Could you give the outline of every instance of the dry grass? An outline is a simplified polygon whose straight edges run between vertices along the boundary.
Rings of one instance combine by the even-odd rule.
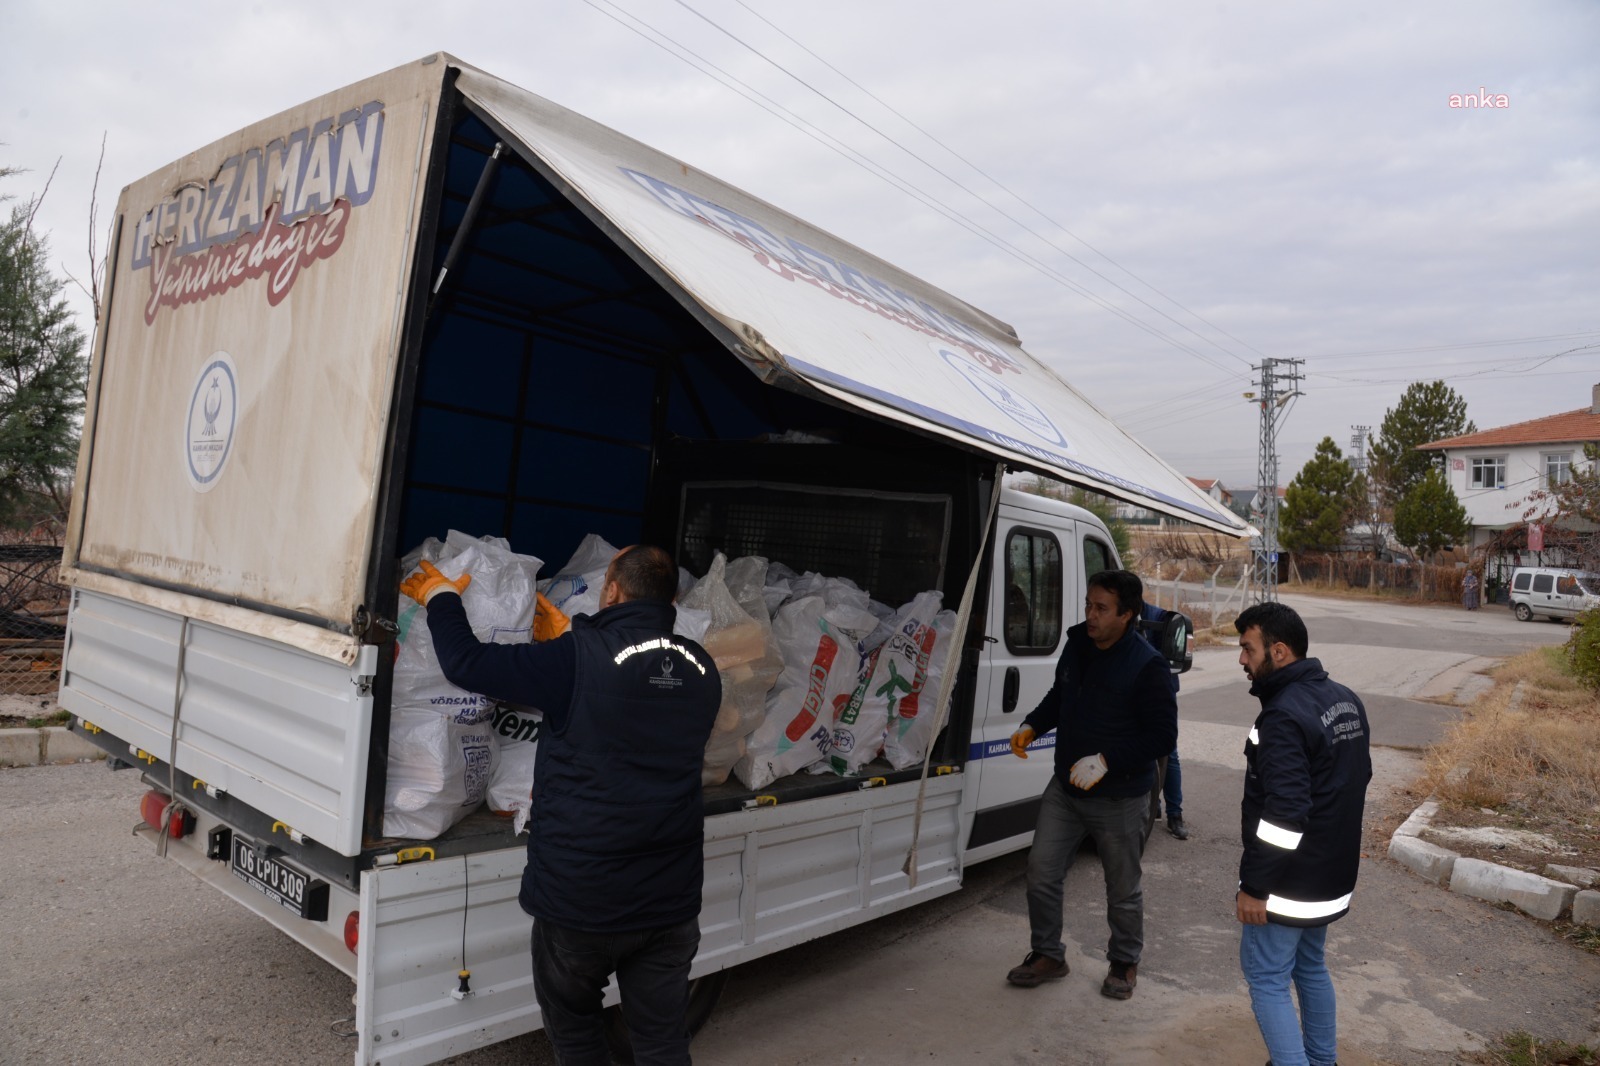
[[[1600,694],[1583,689],[1567,670],[1562,647],[1538,649],[1509,660],[1493,672],[1495,684],[1427,754],[1425,777],[1419,787],[1441,800],[1441,813],[1435,824],[1481,825],[1486,808],[1492,823],[1546,833],[1592,862],[1600,850]],[[1522,695],[1513,707],[1513,696],[1520,684]]]
[[[1414,586],[1402,588],[1380,586],[1372,589],[1364,586],[1353,587],[1342,581],[1288,581],[1280,582],[1279,591],[1315,595],[1320,597],[1350,600],[1377,600],[1405,604],[1428,604],[1446,606],[1445,602],[1433,597],[1422,597]],[[1489,609],[1495,609],[1495,605],[1490,605]]]

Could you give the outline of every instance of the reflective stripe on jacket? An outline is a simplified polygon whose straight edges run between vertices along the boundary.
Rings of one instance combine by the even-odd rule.
[[[1244,850],[1240,865],[1240,890],[1266,901],[1269,921],[1308,927],[1327,924],[1348,912],[1358,873],[1365,792],[1372,775],[1369,727],[1363,703],[1352,691],[1330,679],[1317,659],[1303,659],[1277,669],[1256,682],[1250,691],[1263,703],[1245,748],[1247,767],[1240,821]]]

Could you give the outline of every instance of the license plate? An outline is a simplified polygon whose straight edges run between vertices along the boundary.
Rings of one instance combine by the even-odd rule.
[[[263,854],[250,842],[235,833],[231,863],[232,872],[269,898],[306,919],[318,921],[327,920],[330,887],[325,881],[314,879],[280,859]]]

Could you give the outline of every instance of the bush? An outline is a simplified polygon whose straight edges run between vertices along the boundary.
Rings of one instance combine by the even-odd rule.
[[[1586,687],[1600,692],[1600,608],[1593,608],[1580,614],[1574,621],[1571,633],[1565,646],[1569,665],[1574,676]]]

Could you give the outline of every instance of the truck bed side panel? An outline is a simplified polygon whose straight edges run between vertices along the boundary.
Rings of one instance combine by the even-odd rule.
[[[85,721],[128,742],[127,761],[135,761],[137,748],[166,762],[170,752],[176,698],[178,764],[186,777],[198,778],[345,855],[360,852],[361,809],[372,711],[369,678],[375,668],[376,648],[366,647],[354,667],[272,641],[198,621],[128,601],[79,589],[75,595],[61,691],[61,705]],[[184,641],[181,686],[179,676],[180,640]]]
[[[957,889],[960,883],[959,840],[961,773],[928,780],[918,850],[918,883],[913,887],[902,868],[910,845],[919,784],[913,782],[710,817],[706,822],[706,862],[701,949],[691,974],[699,976],[843,929]],[[516,902],[526,852],[516,848],[370,870],[363,874],[357,990],[358,1065],[419,1066],[540,1027],[532,986],[528,936],[532,923]],[[460,968],[470,969],[472,995],[459,999],[451,995]],[[606,999],[616,1002],[614,984]]]

